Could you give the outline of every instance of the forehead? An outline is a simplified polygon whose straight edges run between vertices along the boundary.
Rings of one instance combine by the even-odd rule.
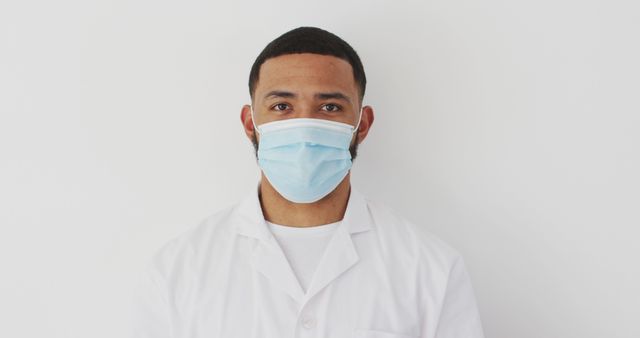
[[[288,54],[268,59],[262,64],[256,89],[256,93],[260,93],[275,89],[287,89],[293,91],[301,91],[306,88],[319,90],[338,89],[352,93],[356,93],[357,89],[351,65],[346,61],[340,58],[333,56],[305,53],[301,54]]]

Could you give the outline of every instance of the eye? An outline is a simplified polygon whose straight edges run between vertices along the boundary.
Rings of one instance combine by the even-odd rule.
[[[277,111],[282,111],[287,109],[288,105],[288,104],[283,103],[279,103],[275,105],[272,108]]]
[[[332,103],[330,103],[325,105],[322,107],[326,108],[325,110],[329,112],[336,112],[340,110],[341,108],[340,106]]]

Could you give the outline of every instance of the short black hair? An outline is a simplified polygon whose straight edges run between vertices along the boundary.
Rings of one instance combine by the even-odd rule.
[[[366,85],[366,78],[363,65],[356,51],[346,42],[335,34],[316,27],[308,27],[304,26],[293,29],[283,34],[268,44],[257,57],[251,69],[249,79],[249,90],[252,100],[259,77],[260,66],[268,59],[287,54],[306,53],[335,56],[348,62],[352,67],[354,78],[359,90],[359,98],[361,103],[364,96]]]

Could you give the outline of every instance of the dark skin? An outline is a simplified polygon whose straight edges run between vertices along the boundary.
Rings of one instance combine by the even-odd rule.
[[[305,53],[284,55],[269,59],[262,64],[253,99],[255,125],[290,118],[320,118],[349,124],[355,127],[358,121],[360,108],[359,91],[354,78],[351,65],[346,61],[333,56]],[[317,226],[341,221],[346,210],[350,191],[350,171],[334,190],[318,201],[311,203],[295,203],[286,199],[277,192],[262,172],[260,187],[260,200],[264,217],[267,221],[278,224],[299,227]],[[352,138],[351,145],[364,141],[374,121],[373,107],[364,106],[358,130]],[[249,105],[243,105],[240,117],[246,135],[251,141],[255,137],[259,142],[260,136],[255,132]]]

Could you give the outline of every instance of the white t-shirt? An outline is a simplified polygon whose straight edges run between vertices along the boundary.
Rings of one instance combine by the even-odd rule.
[[[266,221],[270,229],[284,253],[303,290],[306,292],[316,269],[331,238],[341,221],[323,225],[308,227],[300,227],[288,226],[276,224]]]

